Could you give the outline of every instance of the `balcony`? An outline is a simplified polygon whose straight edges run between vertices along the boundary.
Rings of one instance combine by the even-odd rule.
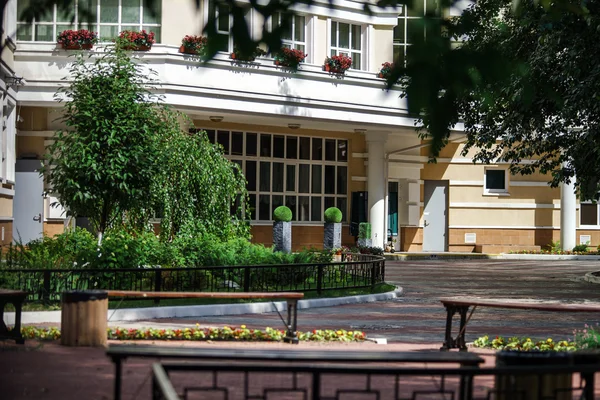
[[[374,72],[350,70],[342,77],[324,72],[321,64],[303,64],[297,73],[292,73],[274,65],[273,60],[269,58],[258,59],[251,63],[240,63],[230,59],[228,54],[218,54],[212,61],[202,64],[197,57],[179,53],[178,47],[166,45],[154,45],[151,51],[133,53],[137,57],[158,74],[158,91],[165,95],[165,101],[184,111],[195,112],[225,112],[250,116],[279,118],[283,116],[293,117],[297,120],[316,119],[325,122],[342,122],[384,128],[403,126],[414,127],[414,119],[407,117],[405,100],[399,98],[402,92],[398,86],[386,92],[383,80],[377,78]],[[58,87],[64,84],[74,52],[57,49],[55,43],[19,43],[15,55],[15,70],[27,80],[27,85],[19,89],[18,100],[23,105],[50,107],[56,104],[53,97]],[[96,47],[96,51],[102,51],[102,47]]]

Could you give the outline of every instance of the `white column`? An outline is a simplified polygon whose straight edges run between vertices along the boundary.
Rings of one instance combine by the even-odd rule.
[[[385,175],[385,155],[384,146],[387,139],[387,133],[383,132],[369,132],[365,134],[368,147],[367,181],[369,220],[371,225],[372,237],[372,246],[384,247],[386,235],[385,230],[386,215],[385,214],[385,198],[387,178]]]
[[[577,217],[576,208],[576,198],[574,180],[574,176],[569,184],[561,183],[560,220],[560,238],[561,248],[564,250],[571,250],[576,244],[576,221]]]

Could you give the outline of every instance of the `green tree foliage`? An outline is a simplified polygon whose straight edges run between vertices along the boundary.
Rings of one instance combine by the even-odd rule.
[[[530,174],[537,171],[551,174],[553,186],[575,177],[583,198],[593,198],[598,190],[598,177],[600,173],[600,126],[600,109],[598,102],[600,87],[600,67],[595,56],[600,49],[600,2],[587,2],[583,12],[579,1],[565,2],[572,6],[569,11],[554,6],[547,9],[532,1],[521,1],[518,12],[511,12],[511,0],[480,0],[469,8],[452,28],[456,37],[468,37],[459,51],[472,55],[491,54],[505,72],[483,75],[476,72],[487,70],[479,68],[473,72],[471,89],[457,94],[454,105],[464,124],[468,140],[465,152],[472,148],[477,151],[475,160],[487,163],[501,159],[510,161],[512,173]]]
[[[204,131],[186,133],[179,129],[172,129],[164,132],[160,142],[161,151],[160,160],[161,170],[155,177],[152,190],[154,197],[154,207],[161,215],[161,237],[165,240],[169,240],[181,233],[196,235],[210,234],[222,240],[238,237],[249,238],[249,224],[242,219],[242,212],[246,207],[247,199],[246,180],[239,166],[224,158],[222,148],[211,144]],[[172,114],[170,125],[178,127],[177,115]]]
[[[42,171],[51,187],[50,193],[56,196],[72,215],[88,217],[99,234],[99,242],[104,231],[131,210],[145,208],[153,180],[160,169],[159,156],[161,155],[158,138],[160,133],[170,129],[168,122],[159,111],[158,98],[150,93],[146,87],[146,71],[123,51],[110,46],[103,56],[90,63],[83,56],[79,56],[70,68],[71,83],[57,91],[56,99],[64,105],[61,118],[67,128],[56,132],[53,143],[49,148],[46,167]]]

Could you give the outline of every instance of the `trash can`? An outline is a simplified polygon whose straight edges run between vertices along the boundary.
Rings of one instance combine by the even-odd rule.
[[[531,374],[520,371],[514,374],[497,375],[495,379],[496,400],[540,400],[549,398],[559,400],[570,400],[573,394],[571,390],[572,386],[572,373],[552,373],[540,374],[535,367],[552,366],[564,366],[573,365],[574,360],[573,353],[565,352],[539,352],[501,351],[496,354],[496,367],[531,367]]]
[[[67,346],[107,346],[107,327],[108,295],[106,291],[98,290],[89,290],[87,291],[71,291],[62,293],[61,318],[61,344]]]

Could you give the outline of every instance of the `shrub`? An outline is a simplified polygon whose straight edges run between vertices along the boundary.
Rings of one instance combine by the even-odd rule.
[[[361,239],[370,239],[371,237],[371,224],[366,222],[361,222],[359,225],[359,236],[357,236]]]
[[[579,244],[581,245],[577,245],[571,250],[574,252],[588,252],[588,245],[586,244]]]
[[[290,222],[292,219],[292,213],[291,209],[286,206],[279,206],[274,210],[273,215],[273,219],[278,222],[281,221],[286,222]]]
[[[600,349],[600,328],[598,323],[596,323],[596,326],[590,326],[586,324],[582,330],[575,330],[574,332],[575,342],[579,348],[584,349]]]
[[[342,218],[342,214],[341,210],[336,207],[331,207],[327,209],[326,209],[324,213],[324,216],[325,222],[332,223],[337,223],[341,222]]]

